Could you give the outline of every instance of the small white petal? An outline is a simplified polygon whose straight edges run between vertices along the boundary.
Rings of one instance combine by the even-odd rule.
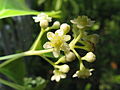
[[[56,30],[55,33],[57,35],[62,36],[63,35],[63,31],[59,29],[60,30]]]
[[[51,81],[55,80],[55,76],[54,75],[51,77]]]
[[[43,48],[47,48],[45,49],[49,48],[52,48],[52,45],[51,47],[50,42],[46,42],[43,46]]]
[[[77,76],[76,72],[72,77],[75,78],[73,77],[77,77]]]
[[[70,20],[70,22],[76,24],[76,21],[74,20]]]
[[[77,26],[78,28],[83,29],[85,27],[81,25],[82,26],[78,25]]]
[[[60,51],[58,50],[54,50],[53,53],[54,57],[57,57],[55,58],[59,57],[60,53]]]
[[[56,76],[55,78],[58,83],[60,80],[60,76]]]
[[[61,77],[62,78],[66,78],[66,74],[62,74]]]
[[[79,71],[75,71],[77,72],[71,77],[78,77],[78,75]]]
[[[53,37],[56,35],[52,32],[48,32],[47,34],[47,38],[50,40],[54,38]]]
[[[90,71],[94,71],[94,69],[90,69],[89,71],[92,72]]]
[[[71,36],[69,35],[65,35],[63,36],[65,41],[69,41],[71,38]]]
[[[34,22],[39,22],[39,20],[40,22],[39,17],[35,17],[37,16],[33,17],[33,19],[36,21]]]

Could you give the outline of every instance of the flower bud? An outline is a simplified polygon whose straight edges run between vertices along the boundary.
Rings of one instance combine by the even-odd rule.
[[[60,71],[64,73],[67,73],[70,69],[68,65],[67,64],[63,64],[65,65],[61,65],[59,68],[59,72]]]
[[[91,53],[93,52],[88,52],[85,56],[80,59],[85,60],[89,62],[94,62],[96,58],[95,54]]]
[[[65,23],[64,23],[60,26],[60,30],[63,30],[64,34],[67,34],[70,30],[70,25],[69,25]]]
[[[59,21],[55,21],[52,26],[52,29],[58,29],[60,26],[60,22]]]
[[[71,61],[75,60],[76,57],[74,53],[72,52],[68,52],[70,53],[66,54],[66,60],[67,62],[71,62]]]
[[[42,20],[40,23],[41,28],[47,28],[48,26],[48,21],[46,20]]]

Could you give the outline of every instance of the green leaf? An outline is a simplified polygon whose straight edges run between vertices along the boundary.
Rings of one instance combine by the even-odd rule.
[[[30,11],[20,10],[16,10],[6,9],[1,11],[0,12],[0,19],[9,17],[18,16],[22,15],[20,16],[25,15],[36,15],[40,13],[41,12],[34,11],[30,10],[32,11],[28,10]]]
[[[12,62],[1,68],[0,67],[0,72],[5,75],[10,79],[16,83],[21,84],[23,84],[23,79],[26,73],[25,64],[23,60],[19,59],[17,60],[16,60]]]
[[[9,0],[0,0],[0,19],[3,18],[14,16],[23,15],[29,15],[34,14],[35,15],[39,13],[40,12],[34,11],[29,9],[25,3],[25,1],[23,0],[11,0],[13,1]]]
[[[29,9],[25,3],[25,1],[23,0],[0,0],[0,19],[8,17],[16,16],[25,15],[36,15],[40,13],[40,12],[33,10]],[[59,15],[57,15],[61,12],[47,12],[45,13],[53,17],[59,17]]]

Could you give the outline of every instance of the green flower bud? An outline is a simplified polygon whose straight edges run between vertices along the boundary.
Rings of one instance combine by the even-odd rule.
[[[85,60],[89,62],[94,62],[96,58],[95,54],[91,53],[93,52],[88,52],[85,56],[80,59]]]
[[[60,26],[60,30],[63,30],[63,33],[66,34],[70,31],[70,25],[69,25],[65,23],[64,23]]]
[[[52,26],[51,28],[54,29],[58,29],[60,26],[60,22],[59,21],[55,21]]]

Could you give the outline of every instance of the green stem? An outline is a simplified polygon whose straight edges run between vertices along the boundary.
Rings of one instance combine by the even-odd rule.
[[[76,39],[74,41],[74,45],[79,41],[82,35],[82,33],[80,33]]]
[[[88,44],[84,41],[79,40],[78,42],[84,45]]]
[[[85,46],[76,46],[73,48],[85,49],[83,50],[90,51],[88,50],[90,49]]]
[[[17,90],[25,90],[25,87],[22,86],[8,81],[4,80],[1,78],[0,79],[0,83],[4,84],[5,85],[9,86]]]
[[[51,52],[54,50],[52,49],[49,49],[45,50],[40,50],[32,51],[28,51],[16,54],[6,56],[0,57],[0,60],[4,60],[18,57],[29,56],[34,55],[38,55]]]
[[[81,61],[81,57],[80,56],[76,51],[77,50],[73,49],[72,50],[79,60],[80,61]]]
[[[51,61],[51,60],[46,57],[42,55],[38,55],[40,56],[49,63],[54,67],[55,65],[55,63]]]
[[[85,68],[82,61],[80,56],[76,51],[75,49],[71,50],[74,52],[78,59],[80,64],[80,70],[83,70]]]
[[[73,48],[85,49],[85,46],[77,46],[77,45]]]
[[[80,70],[81,70],[85,69],[85,65],[84,67],[82,60],[78,61],[80,62]]]
[[[25,52],[20,53],[11,55],[9,55],[0,57],[0,60],[4,60],[14,58],[19,57],[23,57]]]
[[[46,50],[42,50],[30,51],[24,52],[24,56],[25,56],[38,55],[45,54],[43,53],[48,53],[53,51],[53,49],[48,49]]]
[[[70,49],[74,49],[75,45],[80,39],[81,38],[83,33],[82,34],[82,30],[79,35],[78,34],[77,38],[75,38],[71,41],[69,45],[70,47]]]
[[[37,38],[30,49],[31,50],[35,50],[38,46],[40,42],[41,37],[42,37],[45,32],[45,30],[41,28],[41,30]]]

